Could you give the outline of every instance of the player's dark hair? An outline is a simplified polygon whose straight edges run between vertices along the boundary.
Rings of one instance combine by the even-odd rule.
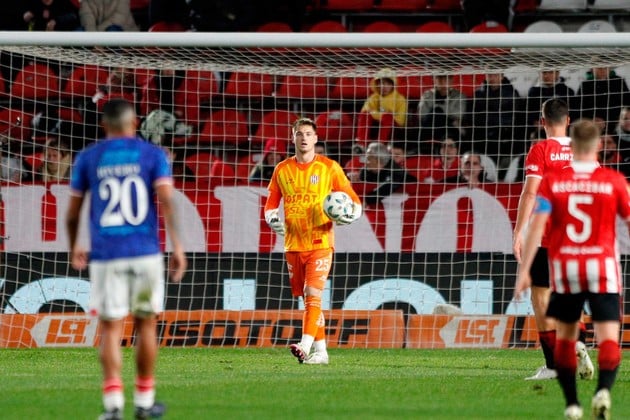
[[[569,116],[569,110],[568,106],[566,102],[560,99],[556,98],[551,98],[544,102],[542,108],[542,116],[548,124],[553,125],[566,123],[567,119]]]
[[[110,100],[104,104],[103,109],[102,117],[103,123],[107,124],[111,126],[119,126],[121,122],[122,117],[129,112],[135,113],[134,106],[128,101],[122,98],[116,98]]]
[[[294,122],[292,126],[292,130],[295,131],[299,126],[308,125],[312,127],[313,131],[317,132],[317,128],[316,124],[312,119],[304,117],[301,117]]]
[[[593,120],[582,119],[571,125],[570,134],[572,145],[576,151],[583,152],[587,152],[598,144],[601,134],[599,126]]]

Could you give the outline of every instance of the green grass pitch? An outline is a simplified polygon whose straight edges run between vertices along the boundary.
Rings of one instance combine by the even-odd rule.
[[[542,353],[532,350],[394,350],[330,349],[331,364],[327,366],[299,365],[287,349],[164,348],[160,352],[157,374],[157,398],[168,405],[167,419],[442,419],[553,419],[562,417],[564,403],[557,381],[531,382],[522,380],[541,364]],[[100,370],[95,349],[23,349],[0,351],[0,419],[95,419],[101,411],[100,388]],[[630,414],[630,363],[623,362],[613,394],[613,417],[622,418]],[[127,401],[126,418],[132,418],[133,354],[130,349],[124,349],[125,394]],[[595,385],[594,381],[578,381],[580,397],[587,413]],[[596,351],[591,351],[592,358],[596,360]]]

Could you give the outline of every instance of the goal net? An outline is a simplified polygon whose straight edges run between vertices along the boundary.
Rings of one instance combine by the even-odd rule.
[[[512,301],[516,264],[511,251],[512,230],[523,179],[524,155],[532,143],[545,136],[538,123],[542,101],[555,96],[568,102],[572,118],[598,119],[604,133],[602,163],[630,174],[630,114],[624,113],[630,99],[625,80],[630,74],[630,38],[621,34],[360,34],[66,34],[0,33],[0,138],[2,143],[0,306],[0,347],[94,346],[98,339],[96,321],[86,314],[90,285],[87,272],[77,272],[69,266],[64,216],[67,207],[69,166],[77,153],[103,135],[98,116],[106,100],[122,96],[135,104],[140,120],[139,135],[165,148],[171,158],[177,189],[176,200],[190,268],[181,284],[167,284],[164,314],[159,318],[159,341],[163,346],[285,346],[301,337],[303,301],[292,298],[281,238],[268,228],[263,217],[267,181],[276,161],[292,154],[290,124],[300,116],[314,119],[323,153],[341,163],[364,203],[364,217],[350,226],[337,227],[335,258],[323,297],[330,347],[533,347],[538,344],[529,301]],[[630,247],[625,229],[618,230],[624,271]],[[133,343],[132,323],[126,323],[124,346]],[[88,242],[84,224],[80,240]]]

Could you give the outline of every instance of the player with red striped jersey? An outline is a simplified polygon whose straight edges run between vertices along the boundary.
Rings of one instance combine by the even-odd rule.
[[[535,203],[536,195],[542,180],[550,172],[567,166],[572,159],[572,153],[570,145],[570,139],[566,134],[570,120],[568,105],[560,99],[552,98],[544,102],[542,109],[541,121],[548,139],[539,142],[532,146],[525,160],[525,173],[526,177],[519,202],[516,222],[513,237],[513,248],[515,256],[518,262],[522,261],[521,252],[522,233],[525,229],[530,219]],[[554,349],[556,338],[555,321],[546,316],[550,293],[549,282],[549,269],[547,259],[547,242],[545,234],[537,251],[531,270],[532,283],[531,298],[539,339],[546,363],[534,375],[527,378],[529,380],[552,379],[556,377],[554,362]],[[590,379],[593,375],[593,366],[584,344],[584,337],[580,338],[576,352],[580,360],[579,372],[581,377]]]
[[[614,383],[621,356],[619,341],[621,309],[621,273],[616,244],[616,216],[621,215],[630,229],[630,196],[625,178],[616,171],[600,167],[596,159],[600,134],[595,122],[583,120],[574,124],[571,130],[571,146],[575,158],[568,167],[546,175],[540,186],[533,218],[523,248],[523,258],[515,288],[515,297],[519,298],[532,283],[530,270],[537,248],[549,222],[551,227],[548,231],[549,259],[552,292],[546,315],[556,320],[557,337],[554,355],[557,377],[566,399],[565,418],[581,418],[582,410],[577,397],[576,380],[577,362],[575,356],[575,347],[579,332],[579,322],[584,302],[589,301],[598,347],[599,376],[595,395],[592,402],[593,418],[609,418],[611,404],[610,391]]]

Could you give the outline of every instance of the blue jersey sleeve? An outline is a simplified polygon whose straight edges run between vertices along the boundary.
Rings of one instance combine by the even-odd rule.
[[[153,182],[161,178],[172,178],[172,171],[171,166],[168,160],[164,151],[156,146],[155,159],[156,161],[154,167],[153,165],[154,170],[152,175],[153,179]]]
[[[547,214],[551,213],[552,209],[552,205],[550,201],[544,197],[537,195],[536,200],[536,204],[534,210],[534,214]]]
[[[70,187],[74,190],[84,192],[89,189],[89,180],[85,170],[85,164],[86,160],[85,153],[79,153],[72,168],[71,174]]]

